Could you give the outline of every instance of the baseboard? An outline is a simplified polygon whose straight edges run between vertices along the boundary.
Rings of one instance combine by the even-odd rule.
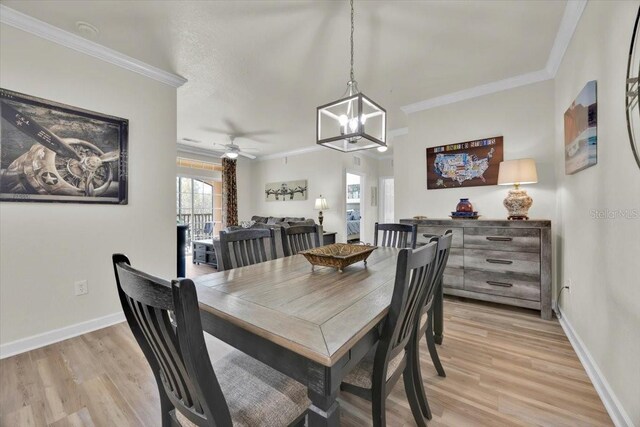
[[[555,308],[560,312],[559,322],[583,366],[595,389],[602,401],[615,426],[620,427],[634,427],[633,422],[615,395],[609,384],[583,342],[573,328],[566,315],[559,307]]]
[[[38,348],[71,338],[121,322],[125,320],[123,311],[105,316],[39,334],[0,345],[0,360],[8,357]]]

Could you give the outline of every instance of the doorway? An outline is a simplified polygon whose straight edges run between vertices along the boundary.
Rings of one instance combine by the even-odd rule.
[[[352,243],[361,241],[362,209],[361,210],[363,195],[363,177],[354,173],[346,172],[346,205],[346,239],[348,243]]]
[[[380,193],[379,197],[380,203],[380,212],[379,213],[380,223],[394,223],[394,177],[382,177],[380,180]]]

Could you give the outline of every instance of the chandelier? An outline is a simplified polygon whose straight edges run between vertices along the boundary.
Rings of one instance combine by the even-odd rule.
[[[317,144],[344,152],[348,152],[376,148],[380,151],[386,151],[386,110],[359,91],[354,72],[354,13],[353,0],[350,0],[351,12],[351,33],[350,38],[351,56],[350,79],[347,84],[347,89],[341,98],[336,101],[317,107],[317,117],[316,140]]]

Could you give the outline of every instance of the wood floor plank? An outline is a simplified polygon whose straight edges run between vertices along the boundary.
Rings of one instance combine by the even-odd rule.
[[[447,374],[446,378],[437,376],[424,341],[421,342],[420,355],[423,380],[433,415],[428,427],[504,426],[612,426],[611,420],[557,321],[542,321],[536,311],[447,298],[445,302],[445,339],[438,351]],[[0,426],[98,427],[105,426],[158,426],[160,422],[158,393],[153,375],[126,323],[107,328],[0,361]],[[342,392],[338,399],[341,405],[341,424],[346,427],[371,426],[370,402]],[[394,427],[415,426],[401,380],[387,399],[387,425]],[[207,345],[218,345],[215,340],[208,336]],[[229,351],[221,346],[219,354]]]

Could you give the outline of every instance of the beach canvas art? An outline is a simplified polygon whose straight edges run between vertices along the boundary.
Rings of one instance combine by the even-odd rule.
[[[596,81],[589,81],[564,114],[565,152],[565,173],[568,175],[574,174],[591,166],[597,164],[597,85]]]

